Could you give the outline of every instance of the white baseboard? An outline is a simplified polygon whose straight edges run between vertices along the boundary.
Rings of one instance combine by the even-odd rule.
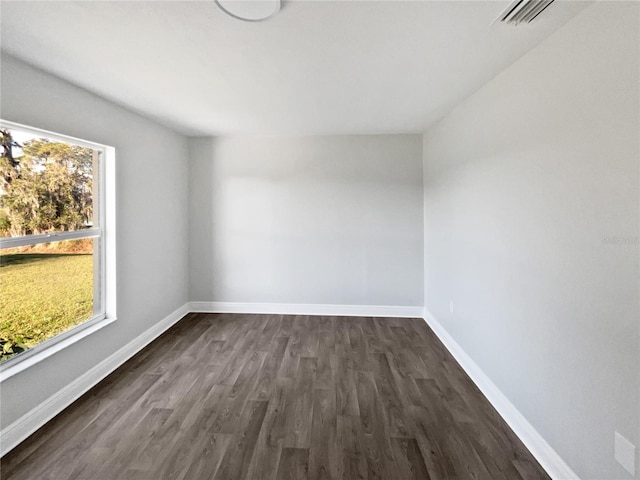
[[[421,318],[425,315],[423,307],[405,306],[380,306],[372,305],[368,306],[352,305],[308,304],[293,304],[222,302],[200,302],[196,301],[188,303],[190,312],[209,313],[246,313],[269,314],[312,315],[335,316],[395,317],[412,318]]]
[[[546,471],[553,480],[580,480],[576,474],[544,439],[492,381],[468,355],[438,321],[426,310],[424,319],[467,374],[510,427]]]
[[[5,428],[0,431],[0,456],[3,456],[10,451],[93,387],[182,318],[189,312],[187,303],[185,304],[98,364]]]

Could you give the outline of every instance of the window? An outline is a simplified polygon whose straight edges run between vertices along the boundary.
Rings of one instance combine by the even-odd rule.
[[[2,143],[0,163],[0,366],[4,372],[8,367],[37,354],[68,343],[75,336],[84,336],[114,318],[113,288],[106,288],[114,280],[113,241],[113,160],[114,152],[112,148],[7,122],[0,121],[0,132]]]

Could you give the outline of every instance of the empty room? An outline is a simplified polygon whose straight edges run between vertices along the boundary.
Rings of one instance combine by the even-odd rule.
[[[640,480],[640,2],[548,0],[337,1],[277,0],[34,1],[0,0],[0,479],[9,480],[381,479],[386,480]]]

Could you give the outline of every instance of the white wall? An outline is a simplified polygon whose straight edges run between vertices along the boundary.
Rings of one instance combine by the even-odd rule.
[[[614,461],[613,440],[616,429],[639,447],[639,212],[639,4],[603,2],[593,5],[469,98],[424,136],[425,194],[425,292],[427,308],[582,479],[624,479],[632,477]],[[627,243],[611,244],[611,237],[625,238]],[[449,302],[454,301],[454,314],[450,313]]]
[[[191,300],[198,301],[360,305],[423,306],[423,233],[421,135],[380,135],[369,136],[203,138],[191,140],[190,199],[190,240]]]
[[[5,427],[188,301],[188,232],[187,211],[188,148],[186,138],[154,123],[9,56],[1,57],[1,115],[3,119],[116,147],[117,221],[117,289],[118,321],[87,337],[61,352],[3,382],[0,391],[0,424]]]

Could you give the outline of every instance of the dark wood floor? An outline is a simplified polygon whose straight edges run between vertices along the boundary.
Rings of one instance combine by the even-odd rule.
[[[33,479],[333,479],[468,479],[509,480],[550,479],[465,374],[421,319],[412,319],[211,314],[189,315],[0,461],[4,480]]]

